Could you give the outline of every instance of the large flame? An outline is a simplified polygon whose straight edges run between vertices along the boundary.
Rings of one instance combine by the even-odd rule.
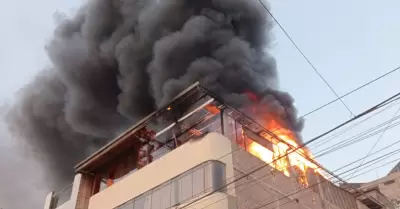
[[[275,136],[269,134],[265,134],[261,137],[272,143],[272,150],[266,148],[255,141],[251,141],[249,145],[246,146],[247,151],[276,169],[282,172],[289,177],[293,172],[297,175],[299,184],[308,185],[307,175],[308,168],[321,175],[322,175],[321,168],[317,165],[308,159],[313,159],[312,154],[304,148],[299,148],[299,144],[295,141],[298,141],[294,132],[280,124],[273,116],[269,115],[264,117],[262,125],[268,130],[272,132]],[[252,107],[252,111],[254,111],[256,107]],[[252,98],[250,99],[254,100],[254,96],[249,98]],[[295,153],[292,149],[296,149]],[[290,171],[291,167],[294,170]]]
[[[247,149],[250,153],[267,163],[271,166],[278,170],[282,172],[289,177],[292,173],[288,170],[292,167],[297,175],[299,183],[304,185],[308,185],[307,174],[308,167],[315,171],[321,174],[321,169],[315,164],[309,160],[313,158],[312,154],[305,149],[302,148],[298,149],[299,147],[295,139],[295,135],[289,130],[285,128],[280,126],[275,120],[269,120],[267,128],[273,132],[281,141],[274,137],[268,134],[267,134],[262,137],[272,143],[273,150],[269,150],[256,142],[252,141],[250,143],[247,147]],[[297,149],[297,151],[293,152],[292,149]]]

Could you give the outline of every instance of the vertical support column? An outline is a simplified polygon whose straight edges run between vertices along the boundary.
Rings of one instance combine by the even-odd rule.
[[[322,208],[322,209],[326,209],[327,207],[325,201],[327,201],[325,197],[325,195],[323,191],[324,191],[322,187],[324,185],[321,185],[322,181],[321,183],[321,176],[317,174],[316,175],[317,182],[318,188],[318,192],[319,190],[318,194],[321,200]]]
[[[71,196],[70,201],[72,202],[70,203],[73,209],[75,209],[75,207],[79,194],[79,192],[81,184],[82,174],[79,174],[75,175],[72,187]]]
[[[102,177],[100,174],[96,174],[93,180],[91,192],[91,196],[92,196],[98,193],[99,192],[101,183]]]
[[[54,192],[50,192],[46,197],[44,207],[44,209],[52,209],[53,199]]]
[[[74,209],[87,209],[89,205],[89,202],[91,195],[92,197],[94,185],[96,184],[96,177],[88,174],[78,174],[79,176],[79,185],[77,185],[77,190],[73,189],[73,195],[76,190],[76,194],[74,197],[73,205]],[[74,181],[74,185],[75,187],[75,183]]]
[[[237,128],[237,123],[238,122],[234,121],[234,134],[235,142],[238,146],[242,146],[241,145],[238,139],[237,133],[238,127]]]
[[[223,108],[220,112],[220,116],[221,126],[221,134],[225,136],[225,130],[224,115],[224,111]]]

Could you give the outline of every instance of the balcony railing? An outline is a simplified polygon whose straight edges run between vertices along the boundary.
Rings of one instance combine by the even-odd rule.
[[[56,193],[52,196],[52,200],[51,209],[55,209],[62,205],[68,201],[70,200],[72,191],[72,184],[69,185],[69,186]]]

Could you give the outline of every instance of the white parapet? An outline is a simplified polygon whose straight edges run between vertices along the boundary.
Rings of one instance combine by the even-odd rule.
[[[70,196],[69,199],[60,205],[56,207],[55,207],[53,203],[54,201],[54,192],[49,193],[46,197],[45,203],[44,205],[44,209],[75,209],[76,207],[80,187],[81,183],[82,175],[80,174],[76,174],[78,175],[75,175]]]

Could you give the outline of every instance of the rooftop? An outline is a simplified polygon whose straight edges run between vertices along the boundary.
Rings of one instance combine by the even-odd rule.
[[[147,116],[76,166],[75,167],[76,173],[98,173],[104,170],[110,170],[110,165],[123,158],[127,158],[127,153],[132,153],[132,150],[138,150],[146,152],[146,149],[151,149],[152,156],[146,155],[153,159],[166,153],[193,138],[201,136],[209,132],[214,131],[224,134],[224,117],[230,118],[241,126],[241,133],[246,135],[253,141],[271,150],[270,145],[267,141],[266,137],[272,138],[276,141],[287,144],[288,147],[293,149],[293,145],[289,144],[240,111],[227,104],[217,95],[203,87],[199,83],[195,83],[189,87],[178,95],[168,104]],[[313,159],[307,158],[310,161],[322,169],[325,175],[335,179],[335,175],[324,168]],[[135,169],[141,168],[138,165],[134,164]],[[137,159],[133,160],[140,161],[143,155]]]
[[[388,174],[389,175],[396,172],[400,172],[400,162],[396,164],[391,170]]]

